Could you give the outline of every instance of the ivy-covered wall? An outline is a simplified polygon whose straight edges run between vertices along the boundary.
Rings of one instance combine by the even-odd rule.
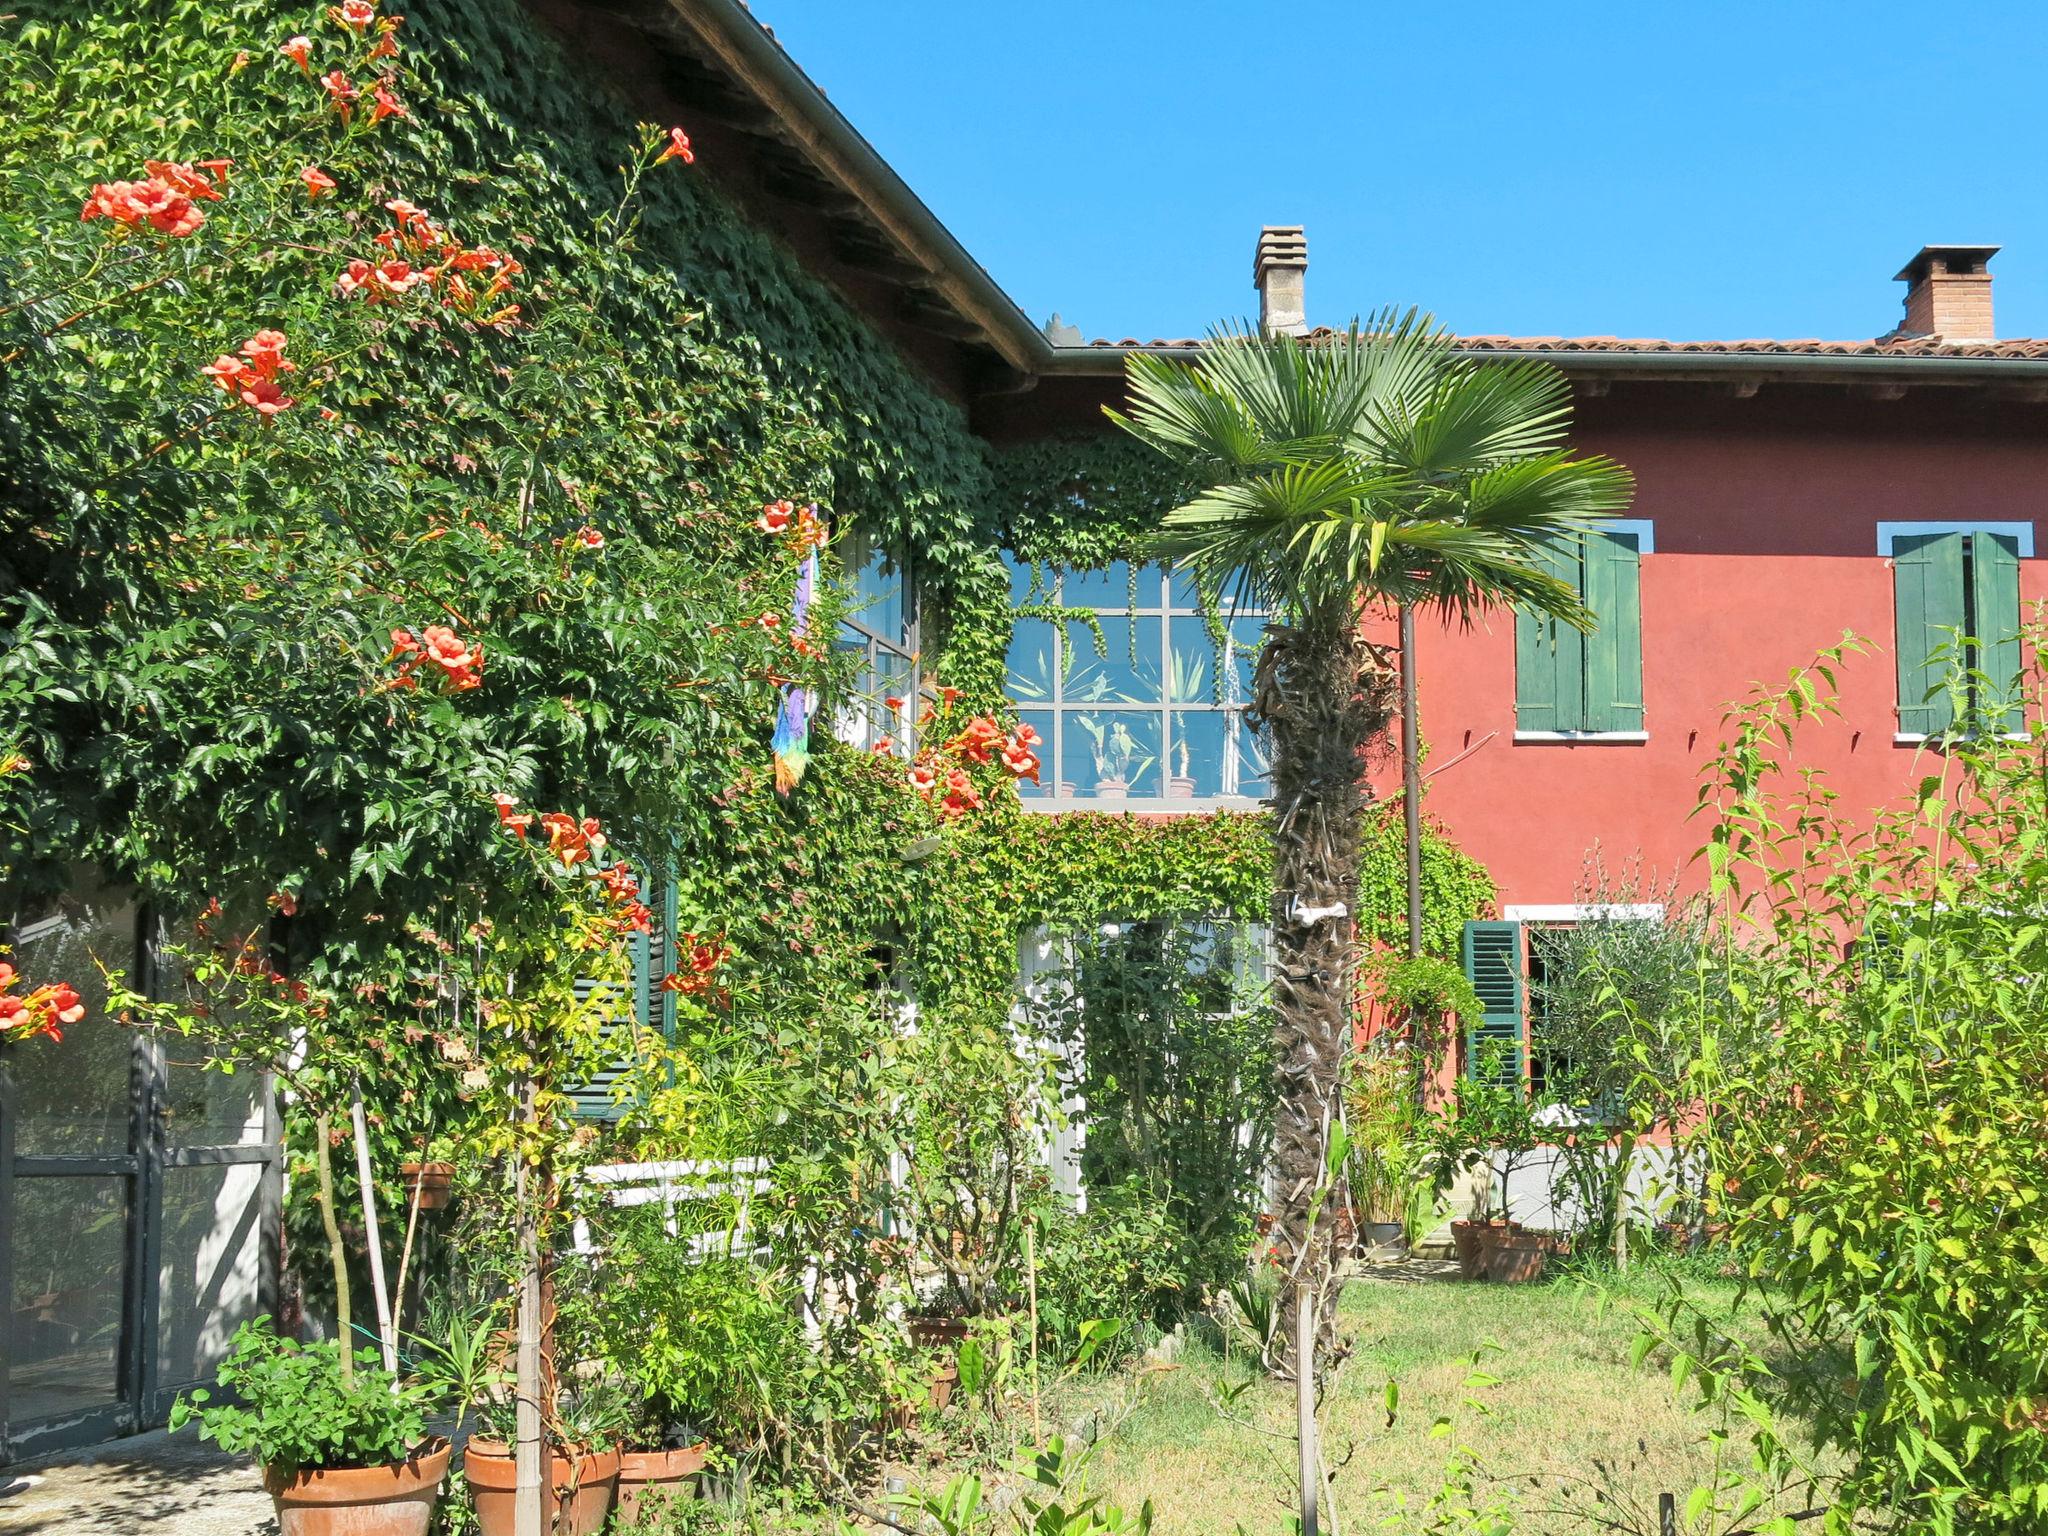
[[[926,677],[963,688],[967,707],[998,707],[1011,619],[999,548],[1048,564],[1088,566],[1129,554],[1185,489],[1166,464],[1111,433],[995,448],[846,302],[699,176],[651,180],[624,271],[599,300],[619,393],[652,522],[704,508],[738,526],[766,498],[814,498],[910,551],[925,603]],[[678,767],[677,826],[640,831],[650,845],[675,840],[684,926],[723,933],[761,978],[818,985],[821,965],[840,964],[849,982],[873,965],[878,934],[914,969],[927,1003],[991,999],[1008,986],[1019,931],[1183,911],[1260,913],[1269,899],[1264,822],[1256,815],[1034,817],[1007,803],[939,836],[935,850],[905,857],[926,832],[894,766],[821,742],[811,777],[788,805],[775,799],[764,775],[769,712],[714,721]],[[87,856],[186,901],[223,870],[264,888],[316,889],[313,861],[377,837],[376,818],[348,817],[296,840],[287,737],[259,741],[238,764],[206,718],[136,709],[118,681],[96,676],[66,699],[38,699],[23,712],[44,737],[0,862],[17,874]],[[599,78],[516,5],[419,0],[401,34],[421,90],[378,152],[382,189],[420,189],[450,221],[513,243],[541,286],[587,259],[635,124]],[[274,48],[290,30],[319,30],[316,9],[287,13],[249,0],[205,8],[163,0],[116,10],[44,0],[11,22],[17,67],[6,76],[23,115],[1,145],[24,250],[49,188],[88,184],[150,154],[205,155],[220,113],[285,100],[302,84]],[[56,652],[84,676],[135,638],[103,631],[103,599],[83,561],[65,568],[65,536],[36,522],[93,481],[97,435],[51,426],[69,460],[42,459],[40,403],[9,419],[9,548],[0,551],[0,601],[19,624],[26,592],[70,626]],[[487,411],[446,392],[431,346],[418,346],[398,389],[350,401],[378,413],[408,501],[428,521],[477,494],[452,471],[494,427]],[[1454,952],[1456,925],[1491,896],[1483,874],[1437,837],[1427,850],[1432,947]],[[233,493],[254,462],[211,447],[149,487],[157,502]],[[1400,909],[1397,827],[1374,839],[1362,918],[1374,934]],[[133,397],[108,360],[72,413],[80,423]],[[260,815],[197,834],[210,797]],[[732,586],[767,580],[752,550],[730,558]],[[182,819],[177,838],[137,833],[171,804]],[[224,281],[207,301],[228,313],[250,295]],[[608,441],[594,429],[575,452],[600,456]],[[223,671],[221,692],[263,686]],[[585,723],[565,698],[564,740]]]

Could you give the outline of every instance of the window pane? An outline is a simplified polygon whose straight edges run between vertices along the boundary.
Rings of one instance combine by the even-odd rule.
[[[1024,619],[1015,624],[1008,654],[1008,672],[1006,691],[1009,697],[1020,702],[1051,703],[1054,695],[1054,658],[1057,641],[1055,626],[1048,620]],[[1085,635],[1077,638],[1085,642],[1093,638]]]
[[[1199,612],[1201,608],[1201,598],[1198,586],[1193,576],[1185,570],[1171,569],[1169,590],[1171,604],[1175,609]]]
[[[1062,701],[1069,703],[1156,702],[1161,698],[1161,621],[1155,617],[1137,618],[1105,616],[1100,619],[1104,654],[1097,654],[1093,635],[1085,630],[1071,634],[1072,653]]]
[[[1167,798],[1214,797],[1225,793],[1222,787],[1226,750],[1226,741],[1232,717],[1221,710],[1185,710],[1172,713],[1172,741],[1169,751],[1169,771],[1164,791]]]
[[[83,902],[67,899],[62,911],[51,919],[22,924],[17,953],[11,957],[24,976],[24,993],[45,982],[67,982],[76,988],[88,1012],[81,1022],[64,1028],[62,1041],[43,1038],[14,1053],[13,1070],[17,1087],[17,1154],[119,1155],[129,1150],[132,1031],[105,1014],[105,987],[96,960],[136,981],[135,908],[88,896]]]
[[[1062,601],[1066,607],[1129,611],[1132,606],[1129,562],[1117,560],[1102,570],[1065,572]],[[1136,607],[1157,607],[1158,595],[1156,588],[1148,596],[1141,581]]]
[[[170,1142],[177,1147],[230,1146],[260,1143],[264,1138],[263,1072],[241,1063],[231,1075],[202,1066],[209,1054],[203,1041],[166,1037],[165,1048],[168,1056],[166,1126]]]
[[[10,1369],[9,1417],[18,1424],[107,1405],[117,1401],[128,1215],[125,1178],[94,1176],[16,1177],[11,1217],[17,1244],[5,1341]]]
[[[897,756],[909,756],[916,699],[914,668],[908,658],[885,651],[877,651],[871,705],[879,736],[889,736]],[[890,698],[900,700],[894,707],[887,702]]]
[[[875,542],[860,529],[852,529],[840,538],[839,551],[850,577],[851,586],[846,607],[847,617],[890,643],[908,647],[909,585],[905,568],[896,552]]]
[[[1239,715],[1233,713],[1231,733],[1227,739],[1221,793],[1227,795],[1263,798],[1270,793],[1270,764],[1265,740]]]
[[[158,1312],[159,1377],[165,1386],[212,1380],[235,1328],[259,1311],[261,1268],[261,1164],[166,1169],[164,1176]]]
[[[1040,782],[1036,784],[1027,779],[1018,781],[1019,794],[1027,799],[1052,795],[1056,778],[1054,748],[1054,714],[1050,711],[1026,710],[1018,712],[1020,724],[1031,727],[1040,735],[1041,741],[1034,750],[1041,760]]]
[[[1229,664],[1225,680],[1224,703],[1241,704],[1250,702],[1252,691],[1252,677],[1257,655],[1263,644],[1267,621],[1262,618],[1238,618],[1229,622]]]
[[[1010,600],[1013,605],[1021,605],[1031,601],[1034,578],[1038,568],[1034,562],[1024,561],[1005,550],[1002,554],[1003,563],[1009,573],[1010,589]],[[1042,579],[1036,602],[1049,603],[1054,600],[1054,585],[1051,572],[1047,571]]]
[[[1171,651],[1168,672],[1168,701],[1178,703],[1210,704],[1217,700],[1215,647],[1204,620],[1198,617],[1175,617],[1170,620]]]
[[[1161,718],[1157,711],[1088,710],[1069,712],[1065,720],[1061,781],[1073,783],[1077,794],[1116,798],[1158,795]]]

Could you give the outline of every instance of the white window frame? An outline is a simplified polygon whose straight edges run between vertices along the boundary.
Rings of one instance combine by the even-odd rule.
[[[921,683],[919,662],[921,613],[913,566],[907,551],[878,540],[870,544],[864,539],[842,551],[842,569],[847,595],[858,600],[861,576],[878,553],[894,559],[902,586],[904,629],[900,642],[883,634],[862,616],[863,610],[856,608],[841,616],[834,646],[853,651],[852,640],[866,647],[854,693],[833,713],[832,732],[840,741],[858,748],[869,748],[885,734],[892,740],[894,755],[907,759],[915,752],[915,715]],[[887,654],[908,669],[899,707],[890,713],[879,696],[880,658]],[[858,567],[849,558],[857,548],[863,551]],[[841,539],[856,537],[851,529]]]
[[[1020,802],[1027,812],[1056,813],[1083,810],[1153,814],[1195,814],[1254,809],[1266,802],[1266,794],[1166,795],[1176,716],[1192,713],[1213,714],[1225,719],[1224,748],[1227,759],[1239,754],[1239,734],[1230,727],[1233,717],[1241,721],[1248,702],[1218,703],[1211,698],[1185,701],[1170,699],[1166,659],[1171,651],[1174,620],[1205,618],[1199,608],[1177,606],[1173,599],[1173,579],[1169,566],[1133,561],[1140,574],[1140,599],[1136,606],[1070,608],[1063,602],[1065,569],[1037,563],[1045,593],[1038,606],[1104,618],[1157,618],[1161,633],[1160,682],[1157,699],[1123,702],[1067,701],[1060,696],[1065,667],[1055,665],[1054,698],[1042,700],[1008,699],[1013,709],[1051,715],[1054,727],[1041,746],[1043,794],[1025,794]],[[1065,732],[1072,717],[1094,710],[1142,713],[1160,717],[1160,761],[1153,766],[1159,789],[1149,794],[1115,797],[1081,794],[1062,796],[1058,791]],[[1092,644],[1091,636],[1070,633],[1075,624],[1086,625],[1079,617],[1055,624],[1055,646]],[[1266,611],[1230,608],[1222,614],[1226,626],[1240,620],[1269,621]],[[1005,564],[1014,573],[1034,565],[1006,551]],[[1147,601],[1141,587],[1151,580],[1159,583],[1155,600]],[[1218,667],[1234,666],[1228,654],[1214,656]]]

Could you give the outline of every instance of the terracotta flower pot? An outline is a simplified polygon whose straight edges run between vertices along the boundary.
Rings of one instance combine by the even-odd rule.
[[[1455,1255],[1461,1277],[1467,1279],[1477,1278],[1482,1225],[1469,1220],[1455,1220],[1450,1224]]]
[[[1128,781],[1117,777],[1104,777],[1097,780],[1094,793],[1101,798],[1126,798],[1128,794]]]
[[[935,1369],[928,1391],[928,1400],[935,1411],[943,1412],[949,1407],[959,1379],[958,1365],[946,1364]]]
[[[448,1162],[431,1161],[427,1162],[408,1161],[401,1163],[401,1173],[405,1180],[406,1198],[410,1204],[416,1197],[420,1210],[442,1210],[450,1203],[455,1165]]]
[[[620,1452],[612,1450],[569,1455],[553,1450],[547,1458],[548,1487],[544,1495],[554,1536],[594,1536],[602,1527],[614,1499],[619,1476]],[[503,1442],[472,1438],[465,1448],[463,1465],[482,1536],[515,1536],[516,1466],[513,1449]]]
[[[1482,1269],[1486,1277],[1500,1283],[1515,1284],[1529,1283],[1540,1277],[1543,1272],[1547,1256],[1547,1247],[1537,1234],[1515,1232],[1485,1246],[1482,1255]]]
[[[701,1443],[674,1450],[621,1452],[614,1510],[613,1530],[637,1529],[640,1518],[641,1499],[650,1488],[679,1489],[692,1482],[705,1465],[707,1444]]]
[[[966,1318],[956,1315],[911,1314],[905,1319],[906,1333],[912,1345],[922,1349],[935,1349],[956,1346],[966,1338],[968,1328]]]
[[[406,1461],[361,1468],[302,1469],[294,1474],[266,1469],[263,1483],[273,1498],[280,1536],[425,1536],[452,1455],[449,1441],[438,1438],[421,1446]]]

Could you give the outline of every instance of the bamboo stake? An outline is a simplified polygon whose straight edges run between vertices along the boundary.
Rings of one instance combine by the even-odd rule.
[[[1039,1331],[1034,1229],[1035,1223],[1027,1218],[1025,1225],[1026,1270],[1029,1311],[1032,1421],[1034,1446],[1043,1444],[1039,1364]]]
[[[412,1250],[423,1198],[424,1172],[423,1167],[421,1173],[414,1177],[407,1223],[395,1287],[392,1328],[395,1338],[400,1332],[410,1254]],[[428,1124],[428,1138],[431,1143],[433,1121],[430,1116]]]
[[[520,1271],[517,1318],[514,1536],[548,1536],[543,1499],[543,1425],[541,1397],[541,1314],[542,1294],[536,1181],[524,1150],[515,1155],[515,1220]],[[518,1087],[523,1130],[531,1131],[535,1110],[535,1086],[531,1077],[522,1077]]]
[[[1316,1337],[1314,1300],[1309,1285],[1296,1283],[1296,1353],[1295,1360],[1299,1482],[1301,1505],[1300,1536],[1317,1536],[1321,1484],[1314,1400],[1314,1365]]]
[[[362,1210],[366,1232],[366,1243],[381,1353],[386,1371],[397,1372],[397,1354],[390,1298],[385,1279],[379,1224],[377,1219],[366,1114],[359,1078],[353,1078],[351,1113]]]

